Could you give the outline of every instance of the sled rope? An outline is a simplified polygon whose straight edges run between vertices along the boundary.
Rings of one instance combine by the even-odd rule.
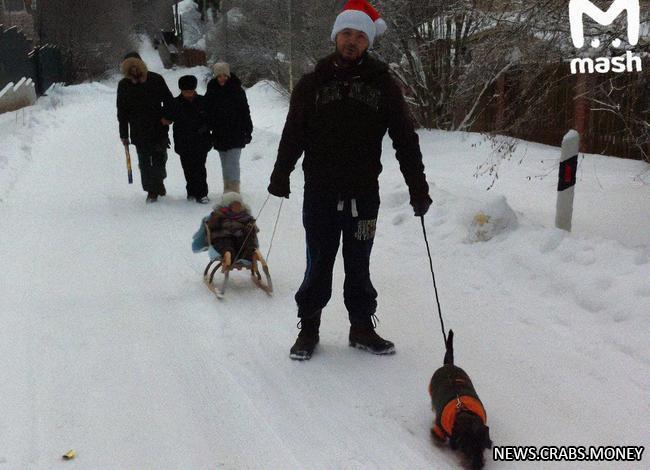
[[[239,258],[251,234],[256,226],[256,222],[259,218],[261,214],[268,202],[270,198],[270,193],[264,202],[261,207],[254,222],[248,232],[239,250],[236,255],[233,259],[232,263],[234,264],[241,258]]]
[[[430,268],[432,276],[433,283],[435,295],[441,327],[444,341],[446,346],[447,342],[447,336],[445,332],[444,322],[443,317],[441,312],[441,308],[437,288],[433,266],[433,262],[428,240],[426,229],[424,221],[424,216],[420,216],[424,237],[428,255]]]
[[[268,262],[273,244],[274,239],[278,225],[282,208],[283,203],[285,198],[281,198],[280,207],[279,207],[271,238],[269,248],[267,252],[266,259],[267,263]]]

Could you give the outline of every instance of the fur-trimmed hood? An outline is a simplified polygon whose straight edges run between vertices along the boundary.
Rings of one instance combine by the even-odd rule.
[[[140,59],[135,57],[131,57],[124,60],[121,65],[121,71],[124,77],[129,79],[133,82],[138,84],[138,80],[135,77],[131,75],[130,71],[132,67],[136,67],[140,72],[141,76],[139,80],[139,83],[143,83],[147,81],[148,69],[145,63]]]

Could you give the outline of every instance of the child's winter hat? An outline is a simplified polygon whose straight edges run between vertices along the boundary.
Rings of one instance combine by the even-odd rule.
[[[124,77],[128,78],[135,82],[139,82],[142,83],[146,82],[147,77],[148,73],[148,69],[146,65],[137,52],[131,52],[126,54],[124,59],[120,66],[121,71]],[[140,72],[140,77],[141,78],[137,79],[131,75],[131,68],[136,67]]]
[[[141,59],[141,57],[137,52],[133,51],[128,53],[124,56],[123,61],[128,59],[131,58]]]
[[[227,76],[227,78],[231,76],[229,64],[224,62],[218,62],[213,65],[213,72],[215,77],[222,74]]]
[[[197,78],[192,75],[185,75],[179,78],[178,85],[179,89],[183,91],[196,90],[198,82]]]
[[[242,206],[242,207],[246,212],[250,213],[250,207],[242,201],[243,199],[240,193],[232,191],[224,193],[220,202],[216,205],[215,205],[214,209],[218,209],[228,207],[235,202],[239,202]]]
[[[367,0],[349,0],[345,6],[343,11],[338,15],[334,24],[330,40],[335,41],[338,33],[347,28],[361,31],[367,35],[369,42],[369,47],[372,47],[375,37],[384,33],[387,29],[387,25],[377,12]]]

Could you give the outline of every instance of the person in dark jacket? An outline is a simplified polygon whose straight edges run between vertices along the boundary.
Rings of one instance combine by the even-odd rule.
[[[253,127],[248,102],[240,80],[230,70],[228,63],[220,62],[213,65],[214,78],[208,83],[206,95],[210,108],[211,128],[214,148],[219,152],[222,165],[224,192],[232,191],[240,192],[240,158],[242,149],[251,142]]]
[[[128,53],[120,66],[124,78],[119,82],[117,94],[117,112],[120,136],[123,144],[127,146],[131,143],[136,147],[143,190],[147,192],[147,202],[155,202],[159,196],[167,195],[163,180],[166,176],[167,149],[169,145],[168,133],[170,122],[168,113],[172,105],[173,97],[162,76],[150,71],[137,53]]]
[[[187,199],[203,204],[209,203],[206,165],[207,155],[212,146],[208,120],[207,100],[196,92],[197,77],[190,75],[180,77],[178,84],[181,91],[180,95],[175,98],[173,134],[174,138],[174,148],[180,158],[186,181]]]
[[[307,266],[303,282],[296,295],[301,330],[290,352],[291,359],[309,359],[318,341],[321,312],[331,297],[333,267],[342,234],[345,275],[344,298],[351,325],[349,335],[350,345],[377,354],[390,354],[394,352],[394,344],[382,338],[375,332],[373,319],[377,306],[377,294],[370,280],[369,264],[380,203],[378,177],[382,169],[380,161],[383,138],[387,130],[392,139],[398,161],[409,190],[411,203],[417,216],[424,216],[431,203],[417,135],[399,87],[389,72],[388,66],[367,53],[377,33],[385,29],[385,24],[365,0],[352,2],[337,18],[332,33],[332,39],[336,44],[336,52],[320,61],[313,72],[305,75],[295,86],[268,191],[277,197],[289,197],[291,172],[304,151],[303,169],[305,178],[303,216],[307,247]],[[361,3],[364,10],[355,9]]]

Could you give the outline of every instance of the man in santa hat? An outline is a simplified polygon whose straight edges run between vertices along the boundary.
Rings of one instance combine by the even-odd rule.
[[[342,233],[345,276],[344,299],[351,325],[349,333],[349,345],[379,355],[395,353],[394,344],[378,335],[375,330],[376,292],[370,280],[369,264],[380,202],[378,178],[382,168],[380,161],[383,137],[387,131],[392,140],[400,168],[409,190],[411,204],[416,216],[424,216],[431,203],[418,140],[404,99],[386,64],[367,54],[376,37],[386,31],[386,24],[366,0],[350,0],[336,19],[331,37],[336,46],[335,52],[318,63],[314,71],[303,76],[292,93],[290,106],[268,191],[273,195],[288,198],[290,193],[290,175],[304,151],[303,169],[305,178],[303,216],[307,247],[307,266],[303,282],[296,295],[301,329],[289,357],[299,360],[309,359],[318,343],[321,313],[331,297],[333,268]]]

